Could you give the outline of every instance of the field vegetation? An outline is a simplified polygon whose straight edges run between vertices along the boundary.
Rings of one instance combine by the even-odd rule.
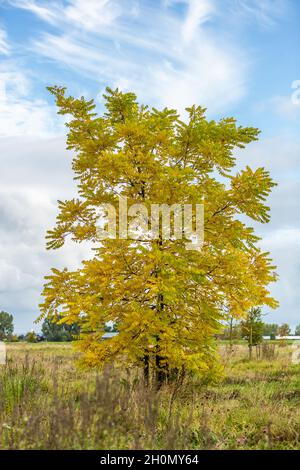
[[[94,370],[85,371],[76,366],[77,354],[69,343],[12,343],[8,345],[7,364],[0,366],[0,449],[300,449],[300,366],[291,362],[292,345],[285,342],[268,343],[253,353],[250,361],[246,344],[240,341],[231,348],[227,342],[220,343],[220,354],[224,370],[220,379],[214,382],[189,376],[184,379],[183,383],[175,382],[167,384],[158,391],[151,387],[145,389],[140,368],[108,367],[101,373]]]

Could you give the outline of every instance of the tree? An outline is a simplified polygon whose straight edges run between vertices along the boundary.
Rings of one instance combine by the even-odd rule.
[[[230,317],[229,324],[229,335],[230,347],[232,348],[233,332],[233,326],[234,318],[232,317]]]
[[[42,325],[42,333],[45,340],[48,341],[58,342],[63,341],[71,341],[75,339],[79,334],[79,328],[77,324],[71,324],[59,323],[62,318],[61,316],[58,316],[53,319],[46,318]]]
[[[67,148],[75,152],[72,165],[78,185],[78,198],[59,202],[59,212],[56,225],[47,235],[48,249],[60,249],[69,235],[76,242],[90,241],[95,245],[94,258],[84,261],[80,269],[74,271],[53,269],[46,281],[43,292],[44,300],[41,306],[41,317],[54,318],[59,312],[67,324],[78,323],[81,331],[78,346],[85,354],[84,363],[89,366],[98,366],[119,358],[131,364],[143,363],[146,383],[152,366],[156,371],[157,382],[161,383],[172,368],[180,372],[191,371],[200,375],[217,368],[214,336],[219,330],[227,310],[235,318],[240,318],[254,305],[277,306],[277,302],[269,295],[268,286],[276,277],[269,255],[261,251],[254,230],[241,220],[240,213],[263,224],[269,221],[269,210],[264,201],[275,184],[264,167],[253,170],[248,167],[234,174],[236,150],[257,139],[259,133],[257,129],[238,126],[233,118],[222,119],[218,122],[206,120],[204,108],[193,106],[187,109],[187,121],[183,122],[175,110],[165,109],[159,110],[138,104],[134,94],[108,89],[104,96],[106,111],[103,116],[96,115],[94,101],[66,96],[65,88],[49,87],[50,92],[55,96],[60,115],[72,115],[67,124],[68,129]],[[201,250],[187,249],[188,233],[184,232],[182,237],[164,237],[161,223],[157,238],[127,237],[123,234],[135,221],[136,215],[129,214],[127,224],[121,217],[117,217],[115,229],[118,236],[104,240],[99,236],[99,208],[111,203],[116,209],[125,198],[130,209],[138,210],[134,204],[140,203],[149,212],[153,203],[170,205],[177,204],[204,204],[204,229],[205,239]],[[114,321],[119,334],[107,341],[100,341],[107,321]],[[191,218],[195,221],[195,208]]]
[[[270,324],[264,323],[263,326],[263,335],[266,336],[270,336],[270,339],[275,339],[276,336],[278,331],[278,325],[276,324]]]
[[[295,329],[295,335],[300,336],[300,325],[297,325]]]
[[[254,308],[251,308],[248,313],[246,319],[241,322],[241,333],[242,337],[248,341],[249,352],[249,356],[251,360],[252,356],[252,350],[253,346],[258,344],[262,342],[263,326],[261,309],[258,307]]]
[[[13,315],[10,314],[4,311],[0,311],[0,340],[7,339],[9,339],[13,333],[14,329],[13,322]]]
[[[238,322],[234,322],[234,320],[231,316],[228,321],[226,326],[224,327],[220,337],[225,340],[229,340],[230,347],[232,346],[233,340],[241,339],[241,330],[240,323]]]
[[[37,334],[33,331],[29,331],[31,332],[26,333],[25,337],[25,341],[29,342],[30,343],[36,343],[38,342],[38,338]]]
[[[18,335],[14,334],[12,334],[9,339],[11,342],[18,342],[19,340],[19,339]]]
[[[281,337],[287,336],[291,334],[291,329],[289,325],[285,323],[281,325],[280,325],[278,329],[278,335]]]

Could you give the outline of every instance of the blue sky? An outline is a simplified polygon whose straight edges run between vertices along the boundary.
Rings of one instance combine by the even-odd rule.
[[[300,323],[300,214],[298,206],[300,197],[300,105],[292,97],[292,83],[300,79],[300,2],[296,0],[72,0],[65,1],[21,0],[0,0],[0,260],[0,308],[14,313],[17,332],[23,332],[35,327],[32,323],[37,316],[43,277],[52,266],[75,268],[88,251],[87,247],[68,244],[62,251],[50,253],[45,250],[44,237],[46,230],[53,226],[56,213],[56,200],[73,196],[75,192],[68,155],[65,150],[63,122],[56,114],[53,102],[45,87],[54,84],[67,86],[71,94],[95,97],[100,112],[102,108],[101,95],[106,85],[136,92],[141,101],[151,105],[176,107],[184,114],[184,108],[194,103],[207,107],[209,118],[235,116],[242,125],[252,125],[261,129],[261,139],[239,154],[239,165],[267,166],[278,183],[270,199],[273,221],[267,226],[258,226],[263,248],[271,251],[281,279],[271,289],[281,303],[280,308],[267,316],[266,321]]]

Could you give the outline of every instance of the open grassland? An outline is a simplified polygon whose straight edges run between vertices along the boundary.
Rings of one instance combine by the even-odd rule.
[[[143,387],[138,370],[124,368],[108,370],[101,374],[94,371],[84,371],[76,367],[76,355],[70,344],[50,343],[31,344],[16,343],[8,345],[8,360],[5,366],[0,366],[0,449],[220,449],[300,449],[300,366],[291,363],[292,345],[275,345],[275,355],[268,358],[257,358],[254,351],[253,360],[248,361],[247,345],[236,344],[232,350],[225,344],[219,345],[224,369],[224,376],[214,385],[188,377],[180,388],[177,383],[168,385],[157,393]]]

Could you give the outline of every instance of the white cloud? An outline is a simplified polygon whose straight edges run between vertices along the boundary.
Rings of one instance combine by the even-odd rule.
[[[272,192],[266,204],[271,207],[271,220],[269,224],[261,224],[248,222],[262,238],[261,245],[264,251],[268,251],[276,266],[279,276],[279,280],[271,286],[271,292],[280,302],[280,309],[270,312],[265,321],[278,323],[287,322],[293,325],[300,324],[299,306],[300,302],[300,291],[298,287],[300,274],[300,213],[299,209],[300,191],[299,157],[300,153],[300,140],[282,134],[272,138],[262,139],[237,152],[239,169],[247,165],[254,168],[263,166],[270,171],[271,175],[278,185]]]
[[[63,25],[69,24],[76,28],[82,28],[89,31],[98,31],[99,28],[110,25],[120,14],[120,2],[116,0],[69,0],[66,5],[62,2],[57,2],[49,1],[39,2],[32,0],[9,0],[13,6],[32,12],[43,20],[52,24],[59,24]]]
[[[233,8],[235,13],[242,18],[251,20],[255,19],[259,25],[263,28],[267,29],[272,28],[287,9],[288,7],[288,2],[285,0],[237,0],[233,4]]]
[[[292,99],[292,94],[289,96],[277,96],[273,97],[266,103],[265,107],[270,109],[270,111],[273,111],[279,115],[288,119],[296,119],[300,117],[300,105],[295,104]]]
[[[50,106],[46,101],[34,98],[30,98],[31,92],[31,83],[27,78],[25,73],[11,62],[7,61],[0,64],[0,137],[5,136],[29,135],[44,136],[52,135],[60,129],[54,106]]]
[[[25,10],[30,11],[45,21],[52,23],[57,20],[56,7],[53,11],[51,8],[50,9],[46,3],[45,6],[44,6],[34,1],[28,0],[10,0],[9,3],[14,6]]]
[[[243,150],[237,152],[238,156],[238,168],[242,168],[249,164],[252,168],[263,167],[269,170],[272,177],[278,185],[273,190],[268,200],[268,204],[271,208],[271,220],[269,224],[265,225],[257,224],[259,232],[263,234],[274,232],[280,229],[293,227],[300,228],[300,213],[299,209],[300,189],[299,157],[300,153],[300,142],[299,138],[291,138],[291,135],[286,135],[282,134],[275,137],[266,139],[261,139],[257,142],[252,143]]]
[[[119,6],[116,1],[106,0],[89,0],[87,5],[87,0],[72,0],[70,5],[65,10],[65,15],[67,20],[81,26],[85,29],[93,31],[96,31],[104,25],[109,25],[119,16],[120,12]]]
[[[15,295],[19,290],[29,289],[33,289],[40,286],[35,277],[30,273],[23,272],[21,268],[13,264],[8,263],[6,260],[0,259],[0,295],[3,291],[7,296],[7,293],[13,292]]]
[[[300,323],[299,305],[300,301],[299,279],[300,273],[300,227],[296,228],[291,227],[289,228],[280,228],[267,234],[263,239],[261,243],[262,248],[266,251],[271,251],[272,256],[277,267],[277,272],[279,276],[279,281],[271,286],[272,294],[279,300],[280,304],[279,309],[273,312],[267,317],[265,321],[279,323],[286,322],[294,326]]]
[[[188,11],[186,17],[182,26],[182,31],[183,39],[185,43],[189,43],[194,37],[197,32],[198,28],[203,24],[211,17],[215,10],[214,0],[188,0]]]
[[[198,33],[198,39],[191,50],[184,49],[178,52],[177,60],[181,64],[177,67],[167,62],[158,66],[154,66],[151,80],[155,85],[155,92],[157,101],[164,106],[174,107],[182,111],[185,107],[195,104],[202,105],[208,108],[209,113],[221,112],[244,96],[246,91],[245,78],[245,72],[248,67],[236,51],[236,55],[225,49],[221,49],[212,41],[204,41],[204,35]]]
[[[82,259],[86,258],[91,254],[88,246],[69,243],[61,250],[47,252],[45,246],[45,237],[46,231],[54,226],[57,212],[57,199],[75,197],[75,188],[70,168],[70,161],[67,157],[64,138],[39,139],[21,136],[12,138],[8,137],[0,139],[0,157],[1,161],[0,192],[0,309],[4,309],[14,314],[17,332],[23,332],[37,327],[29,323],[39,316],[38,306],[45,276],[53,266],[60,268],[67,266],[71,269],[78,267]]]
[[[112,1],[90,2],[87,9],[82,1],[73,1],[67,6],[63,7],[53,3],[44,3],[49,11],[49,22],[55,15],[57,33],[45,33],[33,41],[33,51],[39,55],[49,58],[103,85],[117,86],[121,83],[127,84],[127,88],[135,91],[140,99],[156,106],[175,106],[181,111],[192,104],[201,104],[209,108],[209,111],[222,110],[239,100],[246,92],[247,61],[237,47],[210,33],[206,28],[206,22],[216,14],[217,8],[213,0],[184,0],[186,7],[186,15],[179,16],[172,0],[164,7],[145,2],[137,9],[133,9],[133,1]],[[17,5],[25,7],[38,14],[33,7],[33,2],[27,2]],[[78,28],[84,28],[84,35],[78,36]]]
[[[300,141],[299,137],[283,134],[268,138],[260,137],[258,141],[252,143],[243,150],[237,152],[240,165],[250,164],[252,166],[266,166],[276,178],[286,178],[291,181],[290,176],[297,178],[299,174],[297,170],[299,169]]]
[[[10,48],[8,43],[6,31],[0,27],[0,54],[7,55],[9,54]]]

